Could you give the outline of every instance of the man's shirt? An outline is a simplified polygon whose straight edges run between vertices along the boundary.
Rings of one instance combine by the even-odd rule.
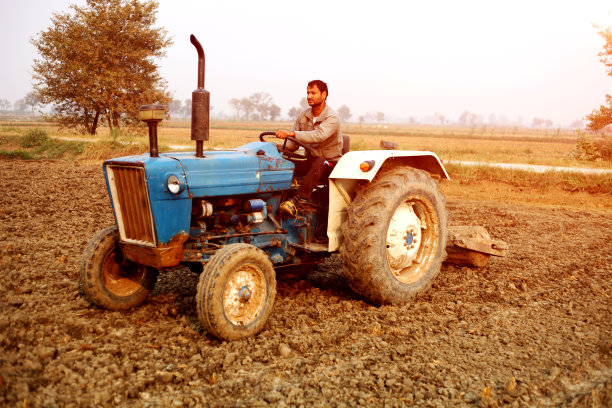
[[[295,137],[300,141],[309,144],[314,149],[318,156],[331,160],[338,160],[342,155],[343,141],[338,113],[326,104],[325,108],[321,112],[313,124],[313,118],[312,109],[309,108],[300,113],[294,125]],[[291,149],[297,149],[297,146],[289,141],[287,146]]]

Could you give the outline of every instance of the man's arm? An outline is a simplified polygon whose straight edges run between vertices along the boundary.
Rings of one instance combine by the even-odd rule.
[[[300,129],[300,116],[302,115],[298,115],[295,122],[294,121],[293,131],[290,131],[280,130],[276,132],[276,137],[284,140],[287,137],[295,137],[295,131]],[[298,150],[299,146],[292,142],[287,140],[286,149],[293,151]]]
[[[294,131],[290,131],[280,130],[276,132],[276,137],[281,139],[285,139],[288,137],[295,137],[295,133]]]

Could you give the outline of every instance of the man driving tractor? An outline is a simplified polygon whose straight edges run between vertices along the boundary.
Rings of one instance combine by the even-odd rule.
[[[329,176],[333,168],[342,155],[343,145],[343,139],[340,127],[340,122],[337,112],[326,104],[326,99],[328,95],[328,88],[326,83],[320,80],[313,80],[307,84],[307,100],[310,107],[302,112],[296,120],[292,131],[280,130],[276,132],[276,137],[282,139],[293,137],[301,142],[309,144],[317,156],[311,156],[301,162],[296,163],[294,177],[304,177],[295,195],[280,205],[280,210],[285,214],[292,216],[297,216],[297,204],[301,201],[310,201],[314,187]],[[287,150],[295,150],[299,147],[289,140],[285,140]]]

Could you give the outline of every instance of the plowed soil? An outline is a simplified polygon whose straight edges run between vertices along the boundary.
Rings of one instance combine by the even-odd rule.
[[[568,193],[558,206],[544,203],[496,202],[488,194],[461,195],[462,187],[449,186],[447,198],[451,224],[484,225],[495,239],[508,241],[511,250],[506,258],[493,258],[487,267],[473,269],[445,264],[429,291],[406,306],[372,306],[350,291],[341,273],[341,262],[336,256],[302,279],[280,276],[274,312],[263,332],[256,337],[230,343],[217,341],[205,333],[197,320],[194,297],[199,276],[184,268],[161,274],[153,294],[140,307],[124,312],[109,312],[89,305],[78,294],[79,258],[89,239],[99,230],[114,223],[100,165],[1,160],[0,169],[0,405],[20,407],[122,406],[151,407],[232,406],[567,406],[612,407],[612,211],[594,196],[586,207]]]

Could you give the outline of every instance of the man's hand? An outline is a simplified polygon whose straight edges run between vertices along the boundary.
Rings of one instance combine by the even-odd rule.
[[[280,139],[285,139],[288,137],[293,137],[295,136],[295,132],[291,131],[290,131],[281,130],[277,131],[275,136]]]

